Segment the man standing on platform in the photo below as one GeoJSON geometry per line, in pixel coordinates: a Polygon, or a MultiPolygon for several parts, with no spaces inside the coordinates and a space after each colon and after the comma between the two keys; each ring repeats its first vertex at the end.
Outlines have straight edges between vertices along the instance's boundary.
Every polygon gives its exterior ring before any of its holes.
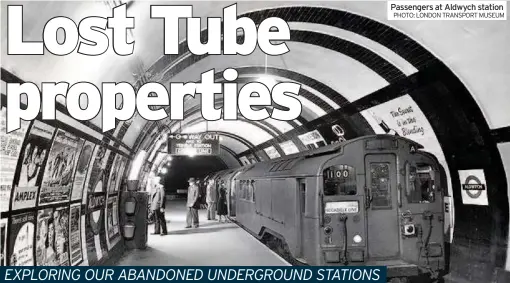
{"type": "Polygon", "coordinates": [[[186,220],[187,224],[186,228],[191,228],[193,225],[194,229],[199,227],[199,219],[198,215],[199,201],[198,203],[199,195],[199,189],[196,183],[194,178],[190,178],[188,181],[189,187],[188,186],[187,208],[187,215],[186,220]]]}
{"type": "Polygon", "coordinates": [[[151,181],[152,182],[151,203],[151,212],[155,214],[156,219],[155,224],[154,234],[159,234],[162,236],[167,235],[167,229],[165,215],[165,205],[166,199],[164,187],[161,183],[161,178],[154,175],[151,181]],[[160,227],[162,231],[160,232],[160,227]]]}
{"type": "Polygon", "coordinates": [[[215,183],[213,179],[212,178],[208,180],[206,191],[207,212],[207,219],[210,220],[215,220],[216,216],[216,199],[217,195],[215,183]]]}

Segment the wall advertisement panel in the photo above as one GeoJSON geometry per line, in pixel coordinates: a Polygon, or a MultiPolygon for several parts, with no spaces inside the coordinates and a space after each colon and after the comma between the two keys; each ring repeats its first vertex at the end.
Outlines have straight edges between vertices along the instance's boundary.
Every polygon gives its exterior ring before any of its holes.
{"type": "Polygon", "coordinates": [[[51,145],[51,141],[55,128],[38,121],[34,121],[22,152],[20,161],[22,162],[19,176],[17,182],[14,188],[14,194],[12,197],[12,209],[14,210],[31,207],[35,207],[36,203],[38,189],[41,183],[42,175],[47,154],[51,145]]]}
{"type": "Polygon", "coordinates": [[[11,218],[11,225],[9,228],[9,242],[7,264],[11,266],[34,266],[34,246],[35,216],[35,212],[22,213],[24,214],[13,215],[11,218]]]}
{"type": "Polygon", "coordinates": [[[94,162],[87,175],[87,180],[86,184],[87,192],[84,196],[84,200],[86,204],[85,225],[85,238],[88,264],[92,265],[102,259],[106,255],[107,251],[105,228],[105,212],[107,172],[106,173],[107,163],[110,153],[104,146],[96,146],[94,157],[94,162]]]}
{"type": "Polygon", "coordinates": [[[69,235],[69,245],[70,265],[74,266],[80,263],[83,258],[81,242],[82,241],[81,232],[81,203],[74,203],[76,204],[71,204],[70,208],[69,235]]]}
{"type": "MultiPolygon", "coordinates": [[[[30,123],[21,119],[21,124],[20,129],[7,134],[6,127],[6,119],[0,119],[0,164],[0,212],[8,211],[9,209],[10,200],[15,173],[17,167],[18,161],[29,124],[30,123]]],[[[0,117],[6,117],[6,108],[1,106],[0,117]]]]}
{"type": "Polygon", "coordinates": [[[106,209],[106,222],[107,234],[106,241],[107,239],[108,251],[119,242],[120,238],[119,222],[118,213],[118,197],[117,196],[108,198],[106,209]]]}
{"type": "Polygon", "coordinates": [[[117,182],[119,178],[118,173],[119,175],[119,172],[120,162],[122,158],[121,155],[117,154],[116,155],[111,168],[110,173],[108,180],[108,184],[107,189],[108,194],[112,194],[117,192],[117,182]]]}
{"type": "Polygon", "coordinates": [[[37,266],[69,266],[69,206],[64,206],[62,207],[42,209],[38,211],[37,220],[36,253],[36,262],[37,266]]]}
{"type": "Polygon", "coordinates": [[[55,136],[46,164],[45,171],[41,188],[39,195],[39,205],[51,204],[65,202],[70,200],[74,174],[77,164],[76,160],[80,152],[84,142],[82,139],[62,130],[58,130],[55,136]]]}
{"type": "Polygon", "coordinates": [[[92,154],[96,146],[93,142],[86,141],[83,146],[77,164],[73,185],[71,196],[71,201],[82,199],[85,181],[91,160],[92,160],[92,154]]]}

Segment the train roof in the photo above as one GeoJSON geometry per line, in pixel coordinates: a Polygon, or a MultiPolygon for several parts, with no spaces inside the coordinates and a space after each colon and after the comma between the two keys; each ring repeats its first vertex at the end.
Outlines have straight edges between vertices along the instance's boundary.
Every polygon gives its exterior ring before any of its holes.
{"type": "Polygon", "coordinates": [[[423,149],[422,145],[404,137],[384,134],[386,135],[375,135],[363,136],[343,142],[332,144],[315,149],[285,156],[268,161],[261,162],[251,165],[252,167],[247,170],[243,177],[249,177],[272,176],[274,177],[292,174],[293,176],[317,174],[317,172],[312,172],[308,163],[298,165],[299,161],[306,159],[311,162],[320,164],[331,158],[331,154],[341,151],[346,145],[367,140],[401,140],[413,145],[418,149],[423,149]]]}

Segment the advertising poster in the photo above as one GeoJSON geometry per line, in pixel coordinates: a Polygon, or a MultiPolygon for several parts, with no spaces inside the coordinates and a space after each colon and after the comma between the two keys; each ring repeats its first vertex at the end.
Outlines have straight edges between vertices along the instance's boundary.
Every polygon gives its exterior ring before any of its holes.
{"type": "Polygon", "coordinates": [[[118,173],[120,165],[121,157],[121,155],[117,154],[116,153],[115,158],[113,164],[111,167],[110,174],[108,179],[108,183],[107,190],[108,194],[112,194],[117,192],[116,187],[118,177],[119,179],[118,173]]]}
{"type": "Polygon", "coordinates": [[[76,204],[71,204],[70,208],[69,235],[69,245],[70,265],[74,266],[78,264],[82,261],[83,257],[82,253],[81,232],[81,203],[74,203],[76,204]]]}
{"type": "Polygon", "coordinates": [[[65,207],[51,208],[43,209],[38,211],[37,218],[36,254],[36,262],[37,266],[69,266],[69,209],[66,205],[65,207]]]}
{"type": "MultiPolygon", "coordinates": [[[[6,127],[6,119],[1,118],[0,121],[0,165],[0,212],[8,211],[9,207],[13,181],[18,162],[19,157],[23,143],[29,124],[30,123],[21,119],[20,129],[7,134],[6,127]]],[[[1,106],[1,117],[6,117],[6,108],[1,106]]]]}
{"type": "Polygon", "coordinates": [[[290,140],[279,144],[281,148],[286,155],[294,154],[299,152],[299,150],[294,143],[290,140]]]}
{"type": "Polygon", "coordinates": [[[272,159],[273,159],[281,157],[281,156],[274,146],[271,146],[264,149],[264,150],[271,160],[272,159]]]}
{"type": "Polygon", "coordinates": [[[77,163],[78,156],[84,141],[82,139],[62,130],[58,130],[54,138],[52,146],[45,167],[45,171],[39,196],[39,205],[42,205],[58,203],[69,201],[73,184],[74,173],[78,162],[77,163]]]}
{"type": "Polygon", "coordinates": [[[37,192],[41,182],[44,166],[44,162],[51,146],[51,141],[55,128],[39,121],[34,121],[21,154],[20,162],[22,162],[19,178],[14,189],[14,195],[12,198],[12,209],[15,210],[30,207],[35,207],[36,203],[37,192]]]}
{"type": "Polygon", "coordinates": [[[298,136],[298,137],[307,148],[310,149],[318,148],[327,144],[321,134],[318,130],[315,130],[298,136]]]}
{"type": "MultiPolygon", "coordinates": [[[[368,131],[361,128],[354,129],[351,124],[345,121],[344,117],[340,114],[342,113],[338,111],[335,113],[339,114],[332,117],[333,121],[330,121],[326,123],[322,123],[316,126],[317,131],[321,134],[322,140],[325,144],[329,144],[341,142],[344,142],[353,138],[364,135],[372,135],[374,131],[368,131]]],[[[320,146],[325,145],[321,143],[320,146]]],[[[318,139],[320,142],[321,138],[318,139]]],[[[305,143],[305,141],[301,140],[305,143]]]]}
{"type": "Polygon", "coordinates": [[[34,247],[33,245],[34,241],[35,219],[35,212],[31,212],[11,216],[11,227],[9,227],[9,240],[8,265],[13,266],[34,266],[34,247]]]}
{"type": "Polygon", "coordinates": [[[87,180],[86,184],[87,192],[84,196],[86,204],[85,225],[85,236],[87,256],[89,265],[92,265],[103,258],[106,254],[107,250],[106,240],[105,221],[106,189],[107,175],[106,171],[107,163],[110,153],[104,146],[96,146],[93,163],[87,175],[87,180]]]}
{"type": "Polygon", "coordinates": [[[7,265],[6,258],[6,248],[7,240],[8,222],[6,218],[2,218],[4,219],[0,219],[0,266],[5,266],[7,265]]]}
{"type": "Polygon", "coordinates": [[[121,161],[118,172],[117,174],[118,174],[117,178],[118,178],[115,186],[115,190],[116,192],[120,191],[122,182],[122,178],[124,174],[126,167],[127,163],[127,159],[123,157],[120,157],[121,161]]]}
{"type": "Polygon", "coordinates": [[[93,142],[86,141],[83,146],[81,151],[80,156],[77,162],[76,170],[72,189],[71,196],[71,200],[75,200],[82,199],[83,192],[85,180],[89,167],[89,166],[95,146],[93,142]]]}
{"type": "Polygon", "coordinates": [[[119,221],[118,216],[118,197],[114,197],[108,198],[106,210],[106,220],[107,236],[106,241],[107,239],[108,251],[117,244],[120,239],[119,221]]]}

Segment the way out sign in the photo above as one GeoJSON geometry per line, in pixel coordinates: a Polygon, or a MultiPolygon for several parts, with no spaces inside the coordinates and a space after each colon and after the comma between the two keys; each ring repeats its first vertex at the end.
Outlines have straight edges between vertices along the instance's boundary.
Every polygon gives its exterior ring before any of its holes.
{"type": "Polygon", "coordinates": [[[461,192],[463,204],[479,205],[488,206],[487,187],[484,172],[482,169],[476,169],[474,170],[459,170],[459,177],[461,184],[461,192]]]}
{"type": "Polygon", "coordinates": [[[220,147],[219,140],[219,135],[215,133],[192,133],[188,134],[168,134],[168,150],[169,154],[174,155],[186,155],[190,156],[201,155],[218,155],[220,147]]]}

